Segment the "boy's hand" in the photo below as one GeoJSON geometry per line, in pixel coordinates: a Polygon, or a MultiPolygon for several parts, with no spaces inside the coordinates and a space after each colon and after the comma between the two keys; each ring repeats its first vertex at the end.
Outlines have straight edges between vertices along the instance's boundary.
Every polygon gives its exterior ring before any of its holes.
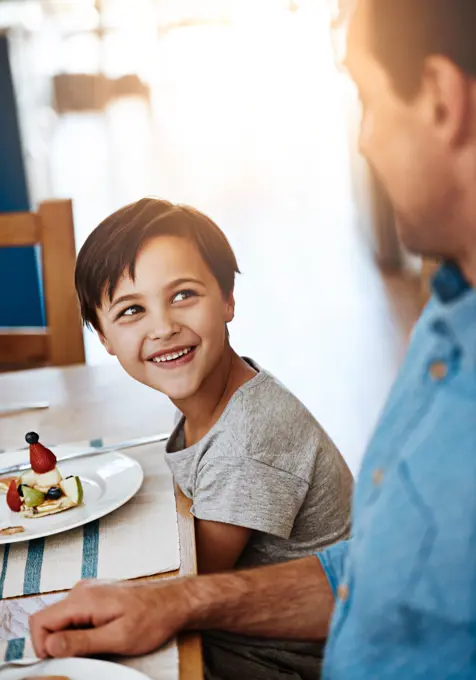
{"type": "Polygon", "coordinates": [[[36,654],[39,658],[54,657],[84,656],[113,653],[127,656],[144,654],[154,650],[170,638],[186,623],[186,589],[173,582],[163,582],[127,584],[123,583],[107,585],[91,582],[84,582],[77,585],[65,599],[32,616],[30,620],[31,635],[36,654]]]}

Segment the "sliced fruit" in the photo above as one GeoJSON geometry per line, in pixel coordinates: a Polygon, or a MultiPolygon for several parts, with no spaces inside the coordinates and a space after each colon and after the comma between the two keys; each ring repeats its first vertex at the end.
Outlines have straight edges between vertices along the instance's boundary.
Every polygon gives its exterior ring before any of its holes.
{"type": "Polygon", "coordinates": [[[22,486],[24,501],[25,506],[31,508],[36,507],[40,505],[44,502],[45,498],[45,494],[42,492],[24,485],[22,486]]]}
{"type": "Polygon", "coordinates": [[[65,495],[72,500],[75,504],[79,505],[83,499],[83,489],[81,481],[79,477],[75,476],[74,477],[70,477],[64,480],[60,484],[60,486],[65,495]]]}
{"type": "Polygon", "coordinates": [[[12,480],[7,493],[6,499],[8,507],[14,512],[20,512],[22,504],[22,500],[18,492],[17,484],[16,480],[12,480]]]}
{"type": "Polygon", "coordinates": [[[36,484],[37,477],[36,473],[32,470],[27,470],[26,472],[22,474],[20,478],[20,482],[21,484],[25,484],[27,486],[34,487],[36,484]]]}
{"type": "Polygon", "coordinates": [[[57,459],[53,452],[38,442],[30,444],[30,463],[33,471],[39,474],[43,474],[53,470],[56,466],[57,459]]]}
{"type": "Polygon", "coordinates": [[[33,486],[35,488],[46,493],[51,487],[58,487],[62,479],[60,471],[56,467],[52,470],[44,474],[36,474],[36,480],[33,486]]]}
{"type": "Polygon", "coordinates": [[[14,480],[18,483],[18,479],[14,477],[6,477],[0,479],[0,493],[7,493],[11,483],[13,479],[14,480]]]}

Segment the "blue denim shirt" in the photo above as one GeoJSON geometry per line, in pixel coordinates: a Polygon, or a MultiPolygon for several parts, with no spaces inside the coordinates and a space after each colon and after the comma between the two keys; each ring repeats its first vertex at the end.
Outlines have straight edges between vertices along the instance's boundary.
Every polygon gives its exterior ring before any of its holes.
{"type": "Polygon", "coordinates": [[[352,539],[322,552],[319,557],[336,596],[336,606],[327,647],[323,676],[325,680],[463,680],[476,679],[476,290],[469,288],[456,267],[449,264],[442,267],[434,281],[434,295],[415,329],[408,355],[364,460],[354,495],[352,539]]]}

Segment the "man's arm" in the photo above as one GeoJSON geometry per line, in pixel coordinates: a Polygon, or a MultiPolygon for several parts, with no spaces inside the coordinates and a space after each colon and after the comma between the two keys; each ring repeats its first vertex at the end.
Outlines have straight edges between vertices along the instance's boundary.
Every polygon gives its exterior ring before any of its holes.
{"type": "Polygon", "coordinates": [[[219,629],[253,636],[299,640],[318,640],[326,637],[334,604],[333,593],[319,559],[314,556],[292,562],[246,571],[156,582],[107,585],[93,584],[77,586],[66,599],[31,617],[30,626],[36,653],[41,657],[85,656],[102,653],[137,655],[152,651],[181,630],[219,629]]]}
{"type": "Polygon", "coordinates": [[[316,556],[258,569],[233,572],[192,580],[185,584],[187,588],[191,605],[186,628],[194,630],[223,630],[250,636],[298,640],[318,640],[326,638],[334,604],[334,596],[322,566],[316,556]]]}

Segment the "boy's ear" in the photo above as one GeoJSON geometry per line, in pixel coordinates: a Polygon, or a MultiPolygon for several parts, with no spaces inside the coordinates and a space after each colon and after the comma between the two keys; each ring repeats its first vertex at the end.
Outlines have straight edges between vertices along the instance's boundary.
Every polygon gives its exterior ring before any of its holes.
{"type": "Polygon", "coordinates": [[[97,331],[100,341],[105,348],[108,353],[112,356],[115,356],[115,353],[112,348],[106,337],[99,331],[97,331]]]}
{"type": "Polygon", "coordinates": [[[232,291],[228,297],[225,303],[225,323],[229,323],[233,320],[235,313],[235,303],[234,294],[232,291]]]}

